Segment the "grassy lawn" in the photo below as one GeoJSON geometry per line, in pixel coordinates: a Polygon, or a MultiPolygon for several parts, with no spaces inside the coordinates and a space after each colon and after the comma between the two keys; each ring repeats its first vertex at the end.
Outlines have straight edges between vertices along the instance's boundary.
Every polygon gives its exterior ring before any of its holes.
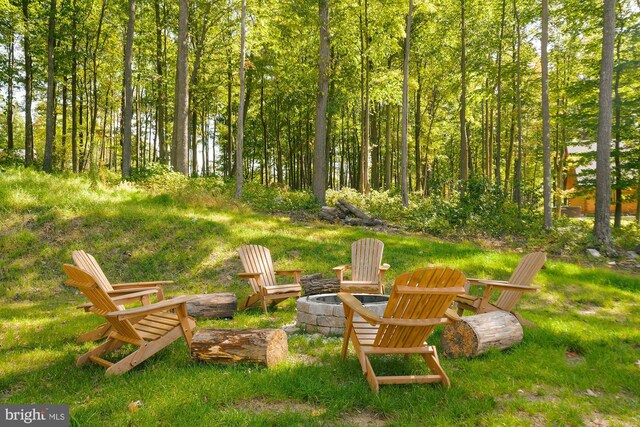
{"type": "MultiPolygon", "coordinates": [[[[107,187],[79,177],[53,177],[35,172],[11,169],[0,174],[0,403],[70,403],[73,423],[83,426],[158,425],[174,426],[223,425],[640,425],[640,276],[551,260],[535,280],[542,291],[524,296],[519,305],[522,315],[539,326],[525,329],[524,342],[504,352],[492,352],[473,359],[440,359],[453,384],[449,391],[434,385],[382,385],[379,397],[371,393],[352,350],[345,362],[339,357],[341,338],[299,333],[289,336],[289,359],[271,370],[252,366],[233,367],[193,362],[182,339],[125,375],[107,378],[99,365],[76,368],[73,360],[93,344],[76,344],[75,336],[102,323],[100,318],[73,308],[84,298],[63,284],[62,263],[70,263],[72,250],[83,249],[95,256],[112,282],[163,279],[176,280],[167,293],[171,295],[224,291],[236,293],[239,301],[248,295],[249,285],[235,277],[241,269],[236,249],[246,242],[269,246],[277,268],[298,267],[330,276],[332,266],[348,262],[351,241],[364,237],[377,237],[385,242],[384,261],[392,264],[386,280],[389,285],[398,273],[434,263],[459,268],[471,277],[507,278],[522,254],[488,251],[474,245],[448,243],[417,235],[379,234],[359,228],[333,226],[318,222],[297,223],[286,217],[268,216],[220,197],[202,193],[188,198],[150,194],[126,185],[107,187]],[[136,413],[128,412],[128,403],[139,400],[144,404],[136,413]]],[[[238,313],[233,320],[200,321],[198,327],[280,327],[295,322],[295,301],[288,301],[265,316],[259,309],[238,313]]],[[[423,373],[424,365],[417,357],[406,360],[401,357],[382,357],[373,361],[379,374],[423,373]]],[[[439,330],[429,340],[439,345],[439,330]]]]}

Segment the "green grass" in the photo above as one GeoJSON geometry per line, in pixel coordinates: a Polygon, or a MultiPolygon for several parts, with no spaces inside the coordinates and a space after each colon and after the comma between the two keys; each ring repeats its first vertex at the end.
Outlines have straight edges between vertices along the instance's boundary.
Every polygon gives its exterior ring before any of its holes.
{"type": "MultiPolygon", "coordinates": [[[[271,370],[252,366],[233,367],[192,362],[183,341],[176,342],[124,376],[107,378],[99,366],[74,367],[74,359],[93,344],[76,344],[75,336],[101,323],[100,318],[73,308],[84,299],[63,283],[62,263],[71,261],[71,251],[81,248],[95,255],[112,282],[159,279],[175,279],[169,295],[223,291],[235,292],[242,301],[250,287],[235,277],[241,268],[235,249],[248,242],[269,246],[277,268],[297,267],[329,276],[331,267],[348,261],[350,242],[363,237],[377,237],[385,242],[385,262],[391,263],[387,284],[399,273],[433,263],[461,268],[468,276],[507,279],[522,254],[487,251],[471,243],[455,244],[411,234],[379,234],[359,228],[331,226],[319,222],[297,223],[286,217],[266,215],[203,190],[185,194],[151,194],[126,184],[112,188],[81,177],[53,176],[11,168],[0,175],[0,403],[68,403],[74,423],[81,426],[158,425],[380,425],[640,425],[640,314],[640,277],[620,272],[550,260],[536,280],[542,291],[524,297],[519,306],[522,315],[539,326],[525,330],[524,342],[504,352],[492,352],[473,359],[440,359],[453,384],[448,391],[433,385],[382,386],[379,397],[371,393],[352,350],[345,362],[339,358],[341,339],[300,333],[289,336],[289,359],[271,370]],[[139,400],[144,404],[135,414],[127,410],[128,403],[139,400]]],[[[259,309],[238,313],[233,320],[201,321],[199,327],[280,327],[295,321],[295,303],[290,300],[265,316],[259,309]]],[[[417,358],[382,357],[373,361],[379,373],[423,373],[425,365],[417,358]]],[[[429,339],[438,345],[440,330],[429,339]]]]}

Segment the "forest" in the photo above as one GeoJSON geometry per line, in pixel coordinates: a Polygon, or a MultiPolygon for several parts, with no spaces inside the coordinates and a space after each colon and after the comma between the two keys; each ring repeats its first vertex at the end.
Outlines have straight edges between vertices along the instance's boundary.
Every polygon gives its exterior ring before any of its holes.
{"type": "MultiPolygon", "coordinates": [[[[325,189],[353,188],[366,195],[372,190],[393,192],[414,197],[457,198],[470,180],[485,186],[519,207],[544,208],[547,227],[573,192],[593,192],[597,181],[593,164],[598,136],[600,75],[607,29],[601,2],[572,0],[548,4],[524,0],[344,1],[201,1],[129,0],[127,4],[105,0],[2,0],[0,28],[1,96],[0,148],[23,150],[19,160],[50,172],[112,170],[126,178],[165,166],[189,176],[236,177],[240,191],[243,180],[295,190],[311,190],[322,203],[325,189]],[[577,188],[566,188],[571,169],[583,168],[577,188]],[[568,154],[574,146],[583,147],[579,156],[568,154]]],[[[622,201],[637,201],[640,188],[640,128],[639,5],[633,0],[610,1],[612,60],[607,162],[605,207],[612,192],[616,227],[620,222],[622,201]]]]}

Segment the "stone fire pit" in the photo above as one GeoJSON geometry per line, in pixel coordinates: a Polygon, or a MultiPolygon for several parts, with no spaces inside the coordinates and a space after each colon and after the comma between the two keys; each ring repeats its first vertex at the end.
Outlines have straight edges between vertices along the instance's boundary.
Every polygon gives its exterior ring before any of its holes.
{"type": "MultiPolygon", "coordinates": [[[[297,326],[301,329],[312,332],[318,332],[325,335],[342,335],[344,332],[345,318],[342,303],[336,294],[322,294],[302,297],[297,300],[297,326]]],[[[354,294],[353,296],[360,300],[367,309],[378,315],[382,316],[386,307],[389,297],[388,295],[366,294],[354,294]]]]}

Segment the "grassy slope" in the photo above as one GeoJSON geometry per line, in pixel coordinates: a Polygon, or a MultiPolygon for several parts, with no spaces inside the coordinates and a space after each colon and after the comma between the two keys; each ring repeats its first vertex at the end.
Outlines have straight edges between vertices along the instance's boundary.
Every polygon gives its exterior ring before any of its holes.
{"type": "MultiPolygon", "coordinates": [[[[296,334],[289,338],[290,359],[273,370],[200,364],[190,361],[184,342],[177,342],[123,377],[105,378],[100,366],[74,367],[74,358],[92,346],[75,344],[74,336],[100,323],[100,319],[72,308],[83,299],[62,284],[61,263],[70,262],[72,250],[81,248],[95,255],[112,282],[159,279],[176,280],[169,294],[234,291],[240,300],[246,296],[249,287],[234,277],[241,268],[235,250],[246,242],[269,246],[277,267],[302,267],[308,272],[330,273],[330,268],[348,260],[351,241],[372,235],[385,241],[385,261],[392,265],[388,281],[401,272],[429,264],[443,264],[460,268],[469,276],[507,279],[521,255],[489,252],[468,244],[450,244],[419,236],[381,235],[357,228],[292,223],[288,218],[266,216],[221,199],[199,195],[187,203],[167,195],[154,196],[126,186],[106,188],[75,177],[51,177],[34,172],[9,170],[0,175],[0,403],[68,403],[78,425],[164,425],[259,424],[263,425],[388,423],[393,425],[428,424],[496,425],[585,424],[607,421],[630,425],[639,425],[640,365],[640,278],[606,270],[581,267],[551,260],[536,280],[543,289],[520,302],[521,312],[539,327],[526,330],[523,343],[505,352],[493,352],[471,360],[442,360],[454,386],[448,392],[437,386],[383,386],[379,397],[370,393],[353,352],[344,363],[339,356],[340,338],[320,338],[316,335],[296,334]],[[145,406],[133,414],[127,411],[128,402],[141,400],[145,406]]],[[[295,321],[295,304],[291,300],[267,316],[256,310],[239,313],[233,321],[201,321],[199,327],[278,327],[295,321]]],[[[374,366],[379,373],[423,372],[423,364],[417,359],[382,358],[374,366]]],[[[438,331],[430,340],[438,343],[438,331]]]]}

